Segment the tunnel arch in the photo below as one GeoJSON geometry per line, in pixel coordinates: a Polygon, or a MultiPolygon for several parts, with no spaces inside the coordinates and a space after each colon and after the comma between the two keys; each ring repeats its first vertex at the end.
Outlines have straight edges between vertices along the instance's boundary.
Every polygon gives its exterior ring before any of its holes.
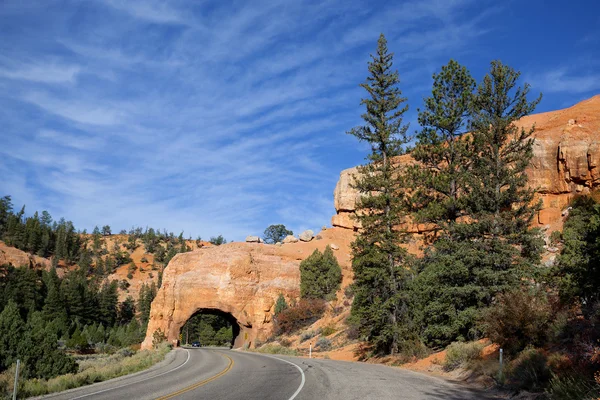
{"type": "Polygon", "coordinates": [[[257,341],[264,341],[272,334],[273,328],[272,319],[275,301],[281,293],[288,299],[299,297],[299,258],[295,251],[292,257],[282,255],[279,247],[244,243],[232,243],[224,245],[176,255],[164,270],[163,283],[152,303],[146,336],[141,348],[148,349],[153,346],[153,335],[160,330],[170,343],[177,344],[182,326],[199,310],[217,310],[231,315],[237,323],[240,331],[233,344],[235,348],[244,347],[253,347],[257,341]]]}

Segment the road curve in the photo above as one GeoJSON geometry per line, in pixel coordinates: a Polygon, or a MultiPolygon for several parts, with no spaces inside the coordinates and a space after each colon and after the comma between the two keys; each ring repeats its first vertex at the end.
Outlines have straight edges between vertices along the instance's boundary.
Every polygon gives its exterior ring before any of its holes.
{"type": "Polygon", "coordinates": [[[491,399],[495,397],[484,393],[470,390],[462,386],[437,378],[405,370],[379,365],[328,360],[265,355],[221,349],[202,348],[198,349],[178,349],[172,352],[163,363],[144,372],[44,397],[50,399],[158,399],[165,400],[170,399],[277,400],[333,399],[401,399],[408,400],[439,399],[460,400],[491,399]]]}

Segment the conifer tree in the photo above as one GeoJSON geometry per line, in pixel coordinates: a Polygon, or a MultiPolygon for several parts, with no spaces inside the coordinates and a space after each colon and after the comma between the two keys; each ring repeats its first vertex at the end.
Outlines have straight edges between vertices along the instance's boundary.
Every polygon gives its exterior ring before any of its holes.
{"type": "Polygon", "coordinates": [[[281,312],[288,308],[288,305],[283,294],[280,293],[275,304],[274,311],[274,315],[276,316],[281,312]]]}
{"type": "Polygon", "coordinates": [[[356,181],[355,187],[362,195],[357,205],[358,220],[362,227],[353,244],[353,261],[355,298],[352,307],[352,317],[360,332],[381,353],[397,353],[400,348],[408,310],[406,294],[408,253],[400,245],[404,234],[395,228],[401,223],[403,200],[399,190],[402,184],[398,166],[393,159],[403,153],[403,145],[407,143],[406,133],[408,126],[403,124],[403,116],[408,108],[398,86],[400,76],[392,68],[393,54],[388,52],[387,41],[382,33],[378,41],[377,51],[368,65],[369,75],[362,85],[369,95],[360,102],[367,108],[362,117],[366,124],[353,129],[348,133],[369,144],[372,150],[367,159],[369,163],[359,168],[360,175],[356,181]]]}
{"type": "Polygon", "coordinates": [[[425,105],[418,115],[418,121],[423,128],[417,135],[417,142],[410,154],[417,163],[407,168],[407,179],[411,182],[413,215],[419,223],[435,223],[439,229],[447,229],[447,224],[452,223],[465,214],[465,200],[469,170],[473,157],[471,146],[463,135],[469,127],[469,113],[473,97],[475,82],[466,68],[451,59],[448,64],[442,67],[441,72],[433,75],[433,86],[432,95],[425,99],[425,105]]]}
{"type": "MultiPolygon", "coordinates": [[[[456,207],[465,218],[460,221],[437,220],[445,229],[421,261],[421,270],[413,286],[417,305],[415,310],[422,329],[422,337],[429,345],[442,346],[456,340],[474,339],[482,334],[477,322],[483,309],[490,304],[496,295],[521,283],[523,277],[529,275],[539,259],[539,242],[535,231],[528,227],[538,207],[532,204],[534,191],[528,188],[525,170],[532,157],[532,129],[518,129],[513,123],[533,111],[539,100],[527,101],[529,85],[516,89],[519,74],[496,60],[474,94],[469,113],[471,133],[467,139],[473,155],[472,162],[464,159],[462,167],[466,171],[463,190],[456,207]]],[[[448,105],[440,104],[440,116],[448,109],[448,105]]]]}
{"type": "Polygon", "coordinates": [[[11,298],[0,314],[0,371],[5,369],[15,362],[18,357],[18,350],[21,339],[25,329],[25,324],[19,313],[19,307],[11,298]]]}
{"type": "Polygon", "coordinates": [[[340,286],[342,278],[340,266],[336,259],[330,246],[328,245],[323,254],[317,249],[306,259],[302,261],[300,265],[301,281],[301,298],[332,300],[340,286]]]}

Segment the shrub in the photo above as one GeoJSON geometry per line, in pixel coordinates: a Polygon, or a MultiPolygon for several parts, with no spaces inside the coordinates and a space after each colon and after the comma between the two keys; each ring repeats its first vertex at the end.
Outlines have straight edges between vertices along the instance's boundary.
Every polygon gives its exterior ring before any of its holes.
{"type": "Polygon", "coordinates": [[[139,260],[143,263],[147,263],[148,261],[148,260],[145,256],[143,257],[139,260]]]}
{"type": "Polygon", "coordinates": [[[315,348],[317,348],[322,351],[327,351],[331,349],[332,345],[331,340],[325,337],[320,337],[317,341],[315,345],[315,348]]]}
{"type": "Polygon", "coordinates": [[[554,375],[549,384],[546,393],[552,400],[590,399],[600,397],[600,386],[595,385],[593,381],[591,381],[584,376],[579,374],[571,373],[559,376],[554,375]]]}
{"type": "Polygon", "coordinates": [[[346,322],[347,326],[348,326],[346,330],[346,335],[349,340],[355,340],[359,339],[360,335],[360,331],[357,325],[353,323],[347,319],[346,322]]]}
{"type": "Polygon", "coordinates": [[[292,342],[290,339],[285,338],[281,338],[279,341],[279,343],[283,346],[287,348],[290,347],[290,346],[292,342]]]}
{"type": "Polygon", "coordinates": [[[550,236],[550,243],[555,246],[555,245],[559,244],[562,240],[562,235],[560,231],[553,231],[550,236]]]}
{"type": "Polygon", "coordinates": [[[279,313],[275,320],[275,330],[277,334],[289,333],[311,324],[321,317],[325,310],[325,303],[321,300],[314,300],[302,299],[294,306],[290,307],[279,313]]]}
{"type": "Polygon", "coordinates": [[[480,358],[484,345],[478,342],[470,342],[466,343],[462,342],[453,342],[446,350],[446,355],[444,363],[444,368],[446,371],[450,371],[462,366],[466,366],[467,364],[480,358]]]}
{"type": "Polygon", "coordinates": [[[155,331],[154,330],[152,343],[154,348],[157,348],[159,345],[167,340],[166,334],[159,328],[159,329],[155,331]]]}
{"type": "Polygon", "coordinates": [[[271,354],[278,354],[294,356],[298,356],[298,352],[296,349],[292,349],[284,347],[280,345],[274,344],[269,344],[265,345],[260,348],[254,350],[254,351],[262,353],[271,354]]]}
{"type": "Polygon", "coordinates": [[[528,348],[523,351],[517,356],[515,360],[511,362],[507,375],[510,385],[516,389],[521,390],[539,390],[543,389],[551,378],[551,372],[548,366],[547,357],[540,350],[533,348],[528,348]]]}
{"type": "Polygon", "coordinates": [[[499,295],[495,303],[483,313],[482,324],[488,338],[499,345],[509,354],[516,354],[527,346],[541,346],[546,343],[548,330],[551,318],[551,308],[544,291],[533,290],[517,290],[499,295]]]}
{"type": "Polygon", "coordinates": [[[347,299],[351,299],[354,295],[354,289],[352,285],[348,285],[344,290],[344,295],[347,299]]]}
{"type": "Polygon", "coordinates": [[[300,336],[300,341],[301,343],[314,337],[317,335],[317,332],[316,332],[312,330],[308,330],[310,331],[303,332],[300,336]]]}
{"type": "Polygon", "coordinates": [[[337,331],[336,327],[332,324],[329,324],[321,329],[321,335],[326,336],[328,336],[336,332],[337,331]]]}

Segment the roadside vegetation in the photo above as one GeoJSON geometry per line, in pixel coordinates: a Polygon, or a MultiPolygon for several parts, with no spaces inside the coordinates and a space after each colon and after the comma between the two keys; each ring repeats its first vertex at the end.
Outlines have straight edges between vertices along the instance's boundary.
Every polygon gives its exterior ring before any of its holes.
{"type": "Polygon", "coordinates": [[[414,354],[416,346],[437,350],[448,347],[444,367],[449,370],[460,367],[486,371],[499,384],[517,390],[544,391],[552,399],[599,397],[600,277],[600,204],[591,197],[582,196],[573,202],[563,233],[552,233],[551,239],[562,251],[550,268],[541,262],[545,235],[530,225],[539,208],[525,172],[532,158],[534,128],[521,130],[513,124],[534,111],[542,96],[529,100],[529,84],[519,85],[520,73],[499,61],[491,61],[489,73],[476,83],[466,68],[452,60],[433,76],[433,90],[417,113],[421,130],[415,134],[413,148],[408,148],[407,125],[401,120],[408,106],[398,86],[400,79],[392,65],[393,54],[389,52],[383,34],[369,64],[369,76],[361,86],[366,90],[364,124],[348,132],[372,148],[355,186],[363,196],[358,203],[357,218],[362,227],[353,245],[354,295],[348,328],[367,341],[363,356],[414,354]],[[488,337],[505,350],[506,371],[492,370],[481,358],[481,344],[473,341],[488,337]],[[408,219],[429,227],[422,256],[410,255],[401,244],[415,240],[411,232],[401,228],[408,219]],[[407,164],[395,162],[402,154],[409,154],[417,163],[407,164]]]}
{"type": "MultiPolygon", "coordinates": [[[[418,112],[420,129],[412,139],[402,118],[409,106],[398,87],[400,80],[383,34],[370,63],[368,79],[361,85],[368,94],[363,100],[365,124],[347,132],[370,145],[371,151],[354,186],[361,194],[356,217],[361,227],[352,246],[354,283],[346,289],[344,306],[352,308],[343,332],[348,341],[361,341],[359,358],[392,356],[400,362],[408,362],[445,349],[440,365],[445,371],[464,370],[487,379],[512,391],[536,391],[551,399],[592,399],[600,397],[600,208],[597,196],[580,196],[570,205],[563,232],[546,233],[530,227],[539,207],[525,173],[533,155],[534,129],[518,129],[514,123],[533,112],[542,98],[529,99],[529,84],[520,85],[520,73],[498,61],[491,62],[489,72],[477,83],[465,67],[452,60],[433,76],[433,90],[418,112]],[[413,233],[404,228],[409,220],[427,227],[423,251],[419,256],[407,252],[405,244],[416,241],[413,233]],[[542,262],[543,251],[550,246],[559,250],[554,261],[542,262]],[[398,162],[400,156],[409,154],[417,163],[398,162]],[[499,348],[503,348],[504,364],[500,370],[499,348]]],[[[315,350],[332,350],[331,331],[309,327],[326,312],[335,316],[337,311],[328,307],[339,287],[323,283],[328,279],[337,284],[337,270],[324,259],[325,255],[315,253],[301,263],[301,300],[278,298],[274,319],[277,332],[268,351],[286,351],[295,336],[299,346],[310,340],[315,350]]]]}
{"type": "MultiPolygon", "coordinates": [[[[61,375],[48,379],[32,378],[20,382],[19,389],[19,397],[39,396],[50,393],[58,392],[110,379],[144,370],[163,360],[166,354],[171,350],[171,346],[166,343],[161,343],[156,349],[135,352],[127,348],[123,348],[113,354],[99,354],[74,356],[74,360],[79,366],[76,372],[61,375]]],[[[14,367],[0,375],[0,395],[10,399],[14,378],[14,367]]]]}

